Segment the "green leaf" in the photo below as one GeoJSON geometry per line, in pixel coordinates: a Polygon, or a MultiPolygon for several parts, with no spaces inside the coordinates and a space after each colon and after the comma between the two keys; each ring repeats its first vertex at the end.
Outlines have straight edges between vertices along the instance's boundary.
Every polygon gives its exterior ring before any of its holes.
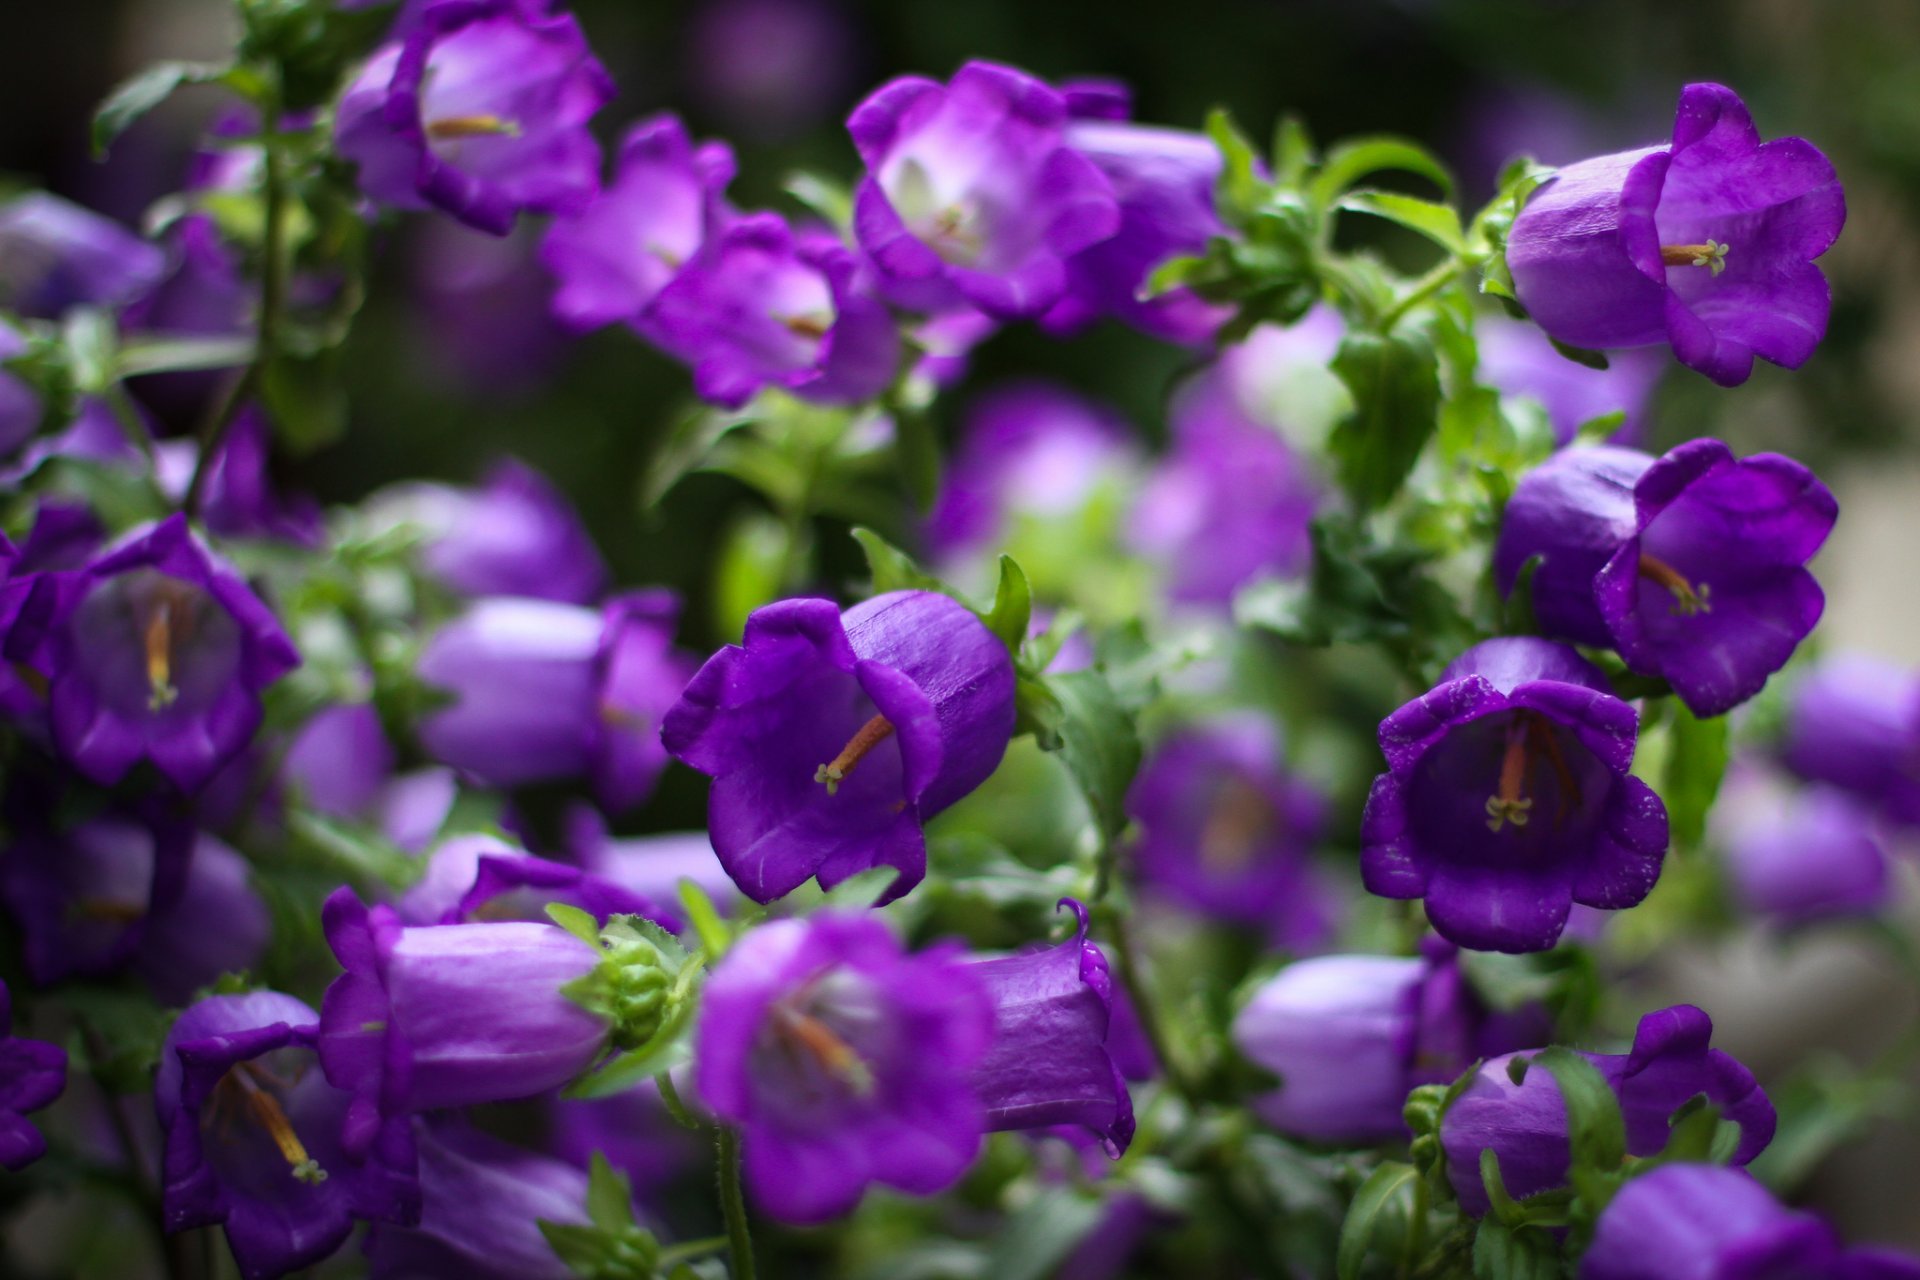
{"type": "Polygon", "coordinates": [[[1217,198],[1224,218],[1230,223],[1240,222],[1263,203],[1270,186],[1260,175],[1258,157],[1253,146],[1225,108],[1216,107],[1207,114],[1204,130],[1219,149],[1223,158],[1223,166],[1217,185],[1217,198]]]}
{"type": "Polygon", "coordinates": [[[1489,1216],[1480,1223],[1474,1242],[1473,1263],[1473,1280],[1560,1280],[1565,1271],[1552,1238],[1543,1231],[1530,1227],[1512,1228],[1489,1216]]]}
{"type": "Polygon", "coordinates": [[[855,527],[850,534],[861,547],[866,557],[872,582],[872,590],[876,595],[898,590],[924,590],[953,595],[953,591],[938,579],[927,573],[908,555],[868,528],[855,527]]]}
{"type": "Polygon", "coordinates": [[[1521,1211],[1517,1202],[1513,1200],[1504,1183],[1497,1151],[1491,1147],[1484,1147],[1481,1151],[1479,1161],[1479,1171],[1483,1187],[1489,1201],[1491,1214],[1502,1223],[1513,1224],[1521,1217],[1521,1211]]]}
{"type": "Polygon", "coordinates": [[[941,448],[930,415],[922,408],[900,406],[893,413],[896,456],[903,482],[916,509],[923,513],[930,509],[938,494],[941,468],[941,448]]]}
{"type": "Polygon", "coordinates": [[[648,461],[640,485],[639,499],[642,510],[652,510],[680,480],[703,465],[714,449],[730,432],[757,420],[759,414],[750,407],[729,412],[700,405],[690,410],[673,423],[648,461]]]}
{"type": "Polygon", "coordinates": [[[1574,444],[1579,445],[1603,444],[1612,438],[1623,426],[1627,416],[1625,410],[1617,410],[1588,419],[1577,428],[1574,444]]]}
{"type": "Polygon", "coordinates": [[[1309,197],[1317,208],[1328,208],[1343,193],[1367,176],[1381,171],[1398,171],[1416,174],[1432,181],[1444,195],[1451,195],[1453,184],[1451,174],[1432,153],[1415,142],[1399,137],[1377,135],[1354,139],[1333,147],[1309,184],[1309,197]]]}
{"type": "Polygon", "coordinates": [[[1015,734],[1032,734],[1043,750],[1054,751],[1062,747],[1060,728],[1066,714],[1063,706],[1042,676],[1017,673],[1015,693],[1016,719],[1015,734]]]}
{"type": "Polygon", "coordinates": [[[1002,554],[999,560],[999,576],[992,605],[984,619],[987,626],[1007,647],[1011,654],[1018,655],[1025,641],[1031,620],[1032,594],[1026,575],[1018,563],[1010,556],[1002,554]]]}
{"type": "Polygon", "coordinates": [[[1573,1163],[1576,1173],[1585,1170],[1608,1174],[1618,1171],[1627,1153],[1625,1127],[1618,1098],[1594,1064],[1573,1051],[1556,1045],[1531,1058],[1532,1068],[1551,1071],[1566,1107],[1573,1163]]]}
{"type": "Polygon", "coordinates": [[[209,370],[244,366],[254,357],[255,345],[252,338],[220,337],[211,338],[188,335],[151,334],[129,339],[118,351],[115,362],[116,376],[124,379],[153,373],[209,370]]]}
{"type": "Polygon", "coordinates": [[[782,185],[782,190],[806,208],[836,227],[845,228],[851,225],[853,209],[852,192],[845,184],[810,171],[801,170],[788,175],[782,185]]]}
{"type": "Polygon", "coordinates": [[[1704,837],[1707,819],[1727,769],[1730,753],[1729,725],[1725,715],[1701,720],[1675,699],[1663,727],[1669,738],[1668,754],[1659,793],[1667,808],[1672,845],[1682,849],[1697,848],[1704,837]]]}
{"type": "Polygon", "coordinates": [[[713,573],[713,614],[720,634],[733,639],[741,636],[749,613],[777,598],[783,590],[782,574],[788,562],[788,529],[781,521],[763,511],[747,511],[723,534],[713,573]]]}
{"type": "Polygon", "coordinates": [[[594,948],[597,953],[601,948],[600,927],[594,915],[573,905],[559,902],[550,902],[545,905],[545,913],[554,924],[594,948]]]}
{"type": "Polygon", "coordinates": [[[677,1012],[675,1017],[652,1042],[638,1050],[619,1054],[599,1070],[576,1079],[562,1091],[562,1096],[571,1099],[597,1099],[628,1091],[647,1079],[679,1067],[692,1058],[687,1036],[691,1028],[691,1008],[677,1012]]]}
{"type": "Polygon", "coordinates": [[[1457,212],[1449,205],[1391,192],[1365,190],[1350,192],[1340,199],[1337,208],[1371,214],[1396,223],[1425,237],[1454,254],[1466,252],[1466,239],[1457,212]]]}
{"type": "Polygon", "coordinates": [[[1510,635],[1538,635],[1540,630],[1532,598],[1533,580],[1545,558],[1543,554],[1535,554],[1527,559],[1516,573],[1513,586],[1506,598],[1502,624],[1504,633],[1510,635]]]}
{"type": "Polygon", "coordinates": [[[340,440],[348,426],[348,399],[338,377],[337,360],[330,353],[313,358],[279,357],[267,364],[261,380],[261,394],[268,408],[276,439],[295,455],[310,453],[340,440]]]}
{"type": "Polygon", "coordinates": [[[1565,358],[1590,369],[1605,371],[1609,366],[1608,358],[1603,352],[1569,345],[1549,336],[1549,341],[1556,351],[1565,358]]]}
{"type": "Polygon", "coordinates": [[[1099,1223],[1106,1207],[1101,1198],[1067,1185],[1046,1190],[1019,1209],[997,1229],[984,1274],[998,1280],[1044,1280],[1099,1223]]]}
{"type": "Polygon", "coordinates": [[[1359,509],[1370,510],[1383,505],[1399,491],[1437,425],[1441,393],[1436,355],[1429,339],[1417,332],[1398,328],[1391,335],[1351,332],[1342,342],[1331,366],[1354,398],[1355,411],[1334,427],[1328,441],[1339,480],[1359,509]]]}
{"type": "Polygon", "coordinates": [[[125,129],[184,85],[211,83],[229,75],[231,70],[227,65],[185,61],[166,61],[151,65],[118,85],[96,111],[92,122],[91,143],[95,160],[104,159],[111,144],[125,129]]]}
{"type": "Polygon", "coordinates": [[[1278,184],[1284,188],[1298,188],[1317,158],[1311,135],[1304,121],[1297,116],[1289,114],[1282,117],[1277,125],[1273,142],[1273,171],[1278,184]]]}
{"type": "Polygon", "coordinates": [[[1385,1162],[1376,1168],[1360,1186],[1351,1203],[1341,1226],[1336,1258],[1337,1280],[1358,1280],[1365,1257],[1381,1224],[1383,1214],[1395,1198],[1410,1188],[1418,1174],[1412,1166],[1396,1162],[1385,1162]]]}
{"type": "Polygon", "coordinates": [[[1133,718],[1124,710],[1106,676],[1096,668],[1044,678],[1061,710],[1058,732],[1063,759],[1088,802],[1100,830],[1103,844],[1110,844],[1126,826],[1125,797],[1141,761],[1142,748],[1133,718]]]}
{"type": "Polygon", "coordinates": [[[678,885],[678,895],[687,913],[688,919],[710,960],[718,959],[730,948],[732,937],[731,931],[719,914],[711,899],[698,883],[689,878],[682,878],[678,885]]]}
{"type": "Polygon", "coordinates": [[[626,1176],[614,1170],[603,1153],[597,1150],[592,1154],[586,1205],[589,1220],[602,1230],[611,1232],[634,1223],[631,1186],[626,1176]]]}

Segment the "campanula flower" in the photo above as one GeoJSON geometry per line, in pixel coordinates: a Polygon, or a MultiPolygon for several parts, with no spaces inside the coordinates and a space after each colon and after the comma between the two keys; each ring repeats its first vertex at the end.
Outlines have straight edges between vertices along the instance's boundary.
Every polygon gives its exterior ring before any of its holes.
{"type": "Polygon", "coordinates": [[[1790,694],[1781,751],[1786,766],[1805,779],[1834,785],[1866,800],[1884,817],[1907,827],[1920,826],[1920,672],[1862,653],[1842,653],[1821,658],[1797,681],[1790,694]]]}
{"type": "Polygon", "coordinates": [[[67,1058],[64,1050],[52,1044],[12,1034],[12,998],[4,982],[0,982],[0,1167],[17,1172],[45,1153],[46,1141],[35,1126],[25,1119],[25,1113],[50,1105],[63,1092],[66,1081],[67,1058]]]}

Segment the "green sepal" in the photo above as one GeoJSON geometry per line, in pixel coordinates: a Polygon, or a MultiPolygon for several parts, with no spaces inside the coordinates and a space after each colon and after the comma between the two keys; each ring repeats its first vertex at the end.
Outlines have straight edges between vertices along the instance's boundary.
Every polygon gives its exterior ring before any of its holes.
{"type": "Polygon", "coordinates": [[[583,1280],[656,1280],[661,1260],[661,1246],[652,1233],[639,1225],[633,1216],[631,1186],[626,1176],[612,1169],[604,1154],[596,1150],[592,1157],[585,1208],[589,1224],[557,1223],[542,1218],[536,1222],[544,1238],[565,1266],[583,1280]]]}
{"type": "Polygon", "coordinates": [[[1358,1280],[1362,1273],[1362,1266],[1392,1202],[1417,1180],[1419,1173],[1410,1165],[1391,1161],[1380,1164],[1358,1188],[1341,1224],[1336,1255],[1336,1274],[1339,1280],[1358,1280]]]}

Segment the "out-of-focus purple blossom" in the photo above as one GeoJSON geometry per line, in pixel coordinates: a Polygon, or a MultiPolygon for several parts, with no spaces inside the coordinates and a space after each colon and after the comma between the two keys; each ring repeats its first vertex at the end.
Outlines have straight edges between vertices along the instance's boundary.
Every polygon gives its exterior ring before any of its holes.
{"type": "Polygon", "coordinates": [[[584,909],[603,925],[611,915],[628,914],[643,916],[676,933],[683,923],[677,911],[576,866],[533,855],[484,833],[450,837],[430,854],[423,876],[400,897],[397,910],[403,923],[414,925],[455,924],[472,920],[541,922],[547,918],[544,909],[547,903],[558,902],[584,909]]]}
{"type": "Polygon", "coordinates": [[[566,827],[566,854],[589,873],[657,903],[677,901],[679,881],[690,880],[724,912],[740,901],[737,888],[721,864],[705,830],[622,838],[613,838],[600,814],[591,805],[581,804],[568,811],[566,827]]]}
{"type": "Polygon", "coordinates": [[[1378,737],[1389,767],[1373,784],[1362,820],[1361,874],[1368,891],[1394,899],[1422,898],[1436,931],[1465,948],[1511,952],[1546,950],[1558,940],[1573,902],[1610,911],[1632,906],[1645,898],[1658,876],[1669,838],[1665,806],[1646,784],[1630,773],[1639,722],[1634,708],[1612,695],[1602,673],[1567,646],[1527,637],[1493,639],[1469,649],[1444,670],[1436,687],[1383,720],[1378,737]]]}
{"type": "Polygon", "coordinates": [[[969,308],[958,308],[928,317],[912,329],[914,341],[924,353],[915,371],[941,388],[953,386],[963,379],[968,369],[973,349],[999,330],[999,322],[983,312],[969,308]]]}
{"type": "Polygon", "coordinates": [[[407,853],[423,851],[443,824],[457,797],[457,785],[450,770],[431,767],[393,776],[395,756],[374,708],[368,703],[341,703],[322,709],[302,727],[282,758],[281,777],[300,804],[328,817],[372,824],[391,842],[407,853]]]}
{"type": "MultiPolygon", "coordinates": [[[[288,499],[275,491],[269,471],[272,435],[266,416],[257,406],[250,405],[240,411],[220,441],[203,483],[199,513],[204,526],[219,537],[267,537],[317,549],[323,537],[323,521],[319,505],[305,494],[288,499]]],[[[201,455],[195,442],[185,439],[162,442],[155,449],[157,477],[162,491],[176,502],[184,500],[201,455]]]]}
{"type": "Polygon", "coordinates": [[[226,974],[249,972],[258,965],[272,937],[272,917],[266,902],[252,886],[250,866],[237,851],[204,831],[196,835],[180,892],[167,906],[152,911],[133,957],[133,967],[162,1003],[182,1005],[198,990],[226,974]]]}
{"type": "Polygon", "coordinates": [[[701,668],[665,719],[661,736],[672,755],[713,778],[708,825],[720,860],[741,890],[758,902],[773,901],[815,876],[827,888],[869,868],[888,865],[899,871],[885,899],[900,897],[924,877],[926,854],[922,823],[984,782],[1003,756],[1014,724],[1012,663],[1005,646],[966,608],[943,594],[909,590],[881,595],[844,612],[823,599],[785,599],[750,614],[742,645],[723,648],[701,668]]]}
{"type": "MultiPolygon", "coordinates": [[[[30,440],[38,429],[44,412],[44,404],[39,394],[21,377],[0,369],[0,458],[10,457],[30,440]]],[[[25,336],[9,324],[0,321],[0,365],[24,355],[28,348],[25,336]]]]}
{"type": "Polygon", "coordinates": [[[359,165],[359,187],[377,202],[407,209],[436,207],[477,230],[505,236],[521,211],[555,213],[581,209],[598,188],[600,152],[586,122],[615,95],[615,85],[588,48],[577,21],[569,14],[539,12],[509,0],[444,0],[425,9],[403,37],[377,51],[343,94],[336,117],[335,144],[342,157],[359,165]]]}
{"type": "Polygon", "coordinates": [[[948,946],[909,955],[878,918],[828,912],[763,925],[745,934],[710,974],[696,1028],[695,1081],[701,1100],[721,1119],[742,1129],[744,1180],[762,1210],[783,1221],[814,1224],[849,1212],[873,1181],[921,1196],[943,1190],[961,1176],[980,1148],[985,1114],[969,1080],[994,1040],[995,1013],[982,978],[948,946]]]}
{"type": "MultiPolygon", "coordinates": [[[[79,402],[74,419],[63,429],[53,434],[31,437],[7,465],[0,467],[0,486],[14,487],[51,459],[69,459],[103,463],[138,474],[146,470],[146,458],[137,445],[130,439],[109,405],[99,397],[85,397],[79,402]]],[[[144,429],[151,430],[144,414],[135,408],[144,429]]]]}
{"type": "MultiPolygon", "coordinates": [[[[1481,88],[1470,97],[1455,135],[1456,153],[1461,157],[1456,169],[1473,192],[1493,195],[1501,172],[1516,158],[1527,157],[1545,165],[1565,165],[1631,138],[1638,130],[1630,127],[1623,137],[1619,130],[1620,114],[1613,109],[1604,113],[1538,83],[1495,83],[1481,88]]],[[[1657,127],[1660,116],[1649,116],[1647,122],[1657,127]]]]}
{"type": "Polygon", "coordinates": [[[1643,436],[1647,409],[1654,388],[1666,366],[1659,354],[1649,350],[1630,350],[1611,356],[1604,371],[1564,358],[1537,329],[1494,313],[1476,319],[1480,378],[1503,393],[1533,399],[1545,409],[1558,445],[1570,445],[1585,422],[1618,411],[1627,415],[1610,439],[1623,444],[1633,444],[1643,436]]]}
{"type": "Polygon", "coordinates": [[[700,1137],[672,1118],[653,1080],[610,1096],[588,1100],[559,1099],[552,1105],[550,1146],[555,1155],[585,1170],[596,1152],[604,1155],[612,1167],[628,1177],[638,1201],[657,1204],[660,1194],[673,1179],[711,1153],[700,1137]]]}
{"type": "Polygon", "coordinates": [[[1883,816],[1906,826],[1920,826],[1920,672],[1865,654],[1843,653],[1821,658],[1796,683],[1790,696],[1781,751],[1785,764],[1801,777],[1842,788],[1872,803],[1883,816]]]}
{"type": "Polygon", "coordinates": [[[1713,810],[1714,834],[1727,884],[1736,902],[1749,913],[1788,926],[1824,919],[1870,916],[1891,905],[1894,891],[1888,855],[1876,830],[1875,813],[1858,797],[1831,786],[1817,785],[1794,791],[1754,769],[1732,771],[1713,810]]]}
{"type": "Polygon", "coordinates": [[[165,252],[110,219],[42,191],[30,191],[0,205],[0,306],[29,317],[55,318],[72,307],[87,305],[115,308],[126,305],[151,289],[166,272],[165,252]]]}
{"type": "Polygon", "coordinates": [[[808,129],[844,100],[855,60],[856,35],[851,14],[831,0],[718,0],[693,12],[686,36],[690,90],[733,131],[767,142],[785,141],[808,129]]]}
{"type": "Polygon", "coordinates": [[[12,999],[4,982],[0,982],[0,1166],[15,1173],[45,1154],[46,1140],[24,1114],[50,1105],[65,1089],[67,1062],[65,1051],[53,1044],[12,1035],[12,999]]]}
{"type": "Polygon", "coordinates": [[[478,233],[453,220],[431,219],[417,227],[411,284],[427,360],[448,390],[476,397],[518,393],[537,386],[562,358],[568,336],[546,307],[551,282],[537,260],[538,233],[525,222],[501,239],[478,233]]]}
{"type": "Polygon", "coordinates": [[[900,303],[915,310],[937,311],[965,303],[1001,318],[1039,315],[1058,301],[1066,285],[1065,258],[1116,233],[1120,212],[1109,179],[1067,139],[1067,103],[1062,94],[1021,71],[976,60],[963,66],[946,86],[920,77],[901,77],[882,86],[856,108],[847,124],[867,171],[855,194],[854,231],[900,303]]]}
{"type": "Polygon", "coordinates": [[[1568,166],[1535,192],[1510,229],[1506,255],[1518,298],[1548,335],[1572,346],[1595,349],[1668,343],[1679,360],[1725,387],[1748,379],[1755,355],[1791,369],[1806,362],[1824,335],[1832,302],[1827,282],[1814,261],[1836,240],[1845,216],[1844,192],[1829,160],[1803,138],[1784,138],[1762,143],[1744,104],[1725,86],[1698,82],[1682,89],[1670,144],[1597,157],[1568,166]]]}

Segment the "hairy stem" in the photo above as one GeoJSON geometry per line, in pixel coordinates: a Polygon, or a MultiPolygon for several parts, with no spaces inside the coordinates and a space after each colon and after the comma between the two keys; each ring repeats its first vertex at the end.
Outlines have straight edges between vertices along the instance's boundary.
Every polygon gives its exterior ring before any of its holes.
{"type": "Polygon", "coordinates": [[[718,1193],[727,1233],[731,1280],[755,1280],[756,1271],[741,1183],[740,1136],[736,1129],[722,1125],[717,1132],[717,1171],[718,1193]]]}

